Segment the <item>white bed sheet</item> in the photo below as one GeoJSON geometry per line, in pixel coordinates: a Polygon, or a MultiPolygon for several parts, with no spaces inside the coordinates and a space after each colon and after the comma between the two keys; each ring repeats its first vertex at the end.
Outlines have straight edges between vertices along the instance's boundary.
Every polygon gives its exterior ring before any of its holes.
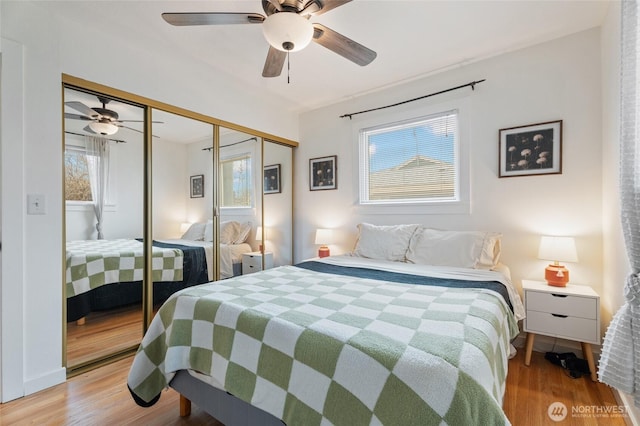
{"type": "MultiPolygon", "coordinates": [[[[233,276],[233,263],[242,263],[242,254],[248,252],[252,251],[251,245],[245,243],[232,245],[220,244],[220,279],[228,278],[233,276]]],[[[213,281],[213,243],[209,241],[199,241],[179,239],[166,239],[164,240],[156,240],[164,243],[175,244],[188,246],[203,247],[205,251],[209,281],[213,281]]]]}

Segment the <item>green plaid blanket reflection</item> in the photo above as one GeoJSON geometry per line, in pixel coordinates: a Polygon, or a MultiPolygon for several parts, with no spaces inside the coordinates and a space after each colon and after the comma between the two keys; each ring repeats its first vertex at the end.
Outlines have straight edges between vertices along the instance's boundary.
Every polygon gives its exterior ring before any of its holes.
{"type": "Polygon", "coordinates": [[[151,323],[132,365],[128,380],[129,389],[143,400],[150,401],[166,387],[177,370],[191,369],[212,377],[233,395],[280,418],[289,426],[330,424],[341,425],[391,424],[395,425],[468,424],[473,421],[485,425],[507,424],[501,405],[505,387],[509,341],[519,332],[514,317],[503,300],[492,292],[410,285],[315,272],[290,265],[184,290],[167,301],[151,323]]]}
{"type": "MultiPolygon", "coordinates": [[[[120,282],[142,281],[144,268],[143,243],[136,240],[118,239],[116,240],[80,240],[67,242],[66,251],[66,290],[67,298],[89,291],[103,285],[120,282]]],[[[152,259],[153,281],[181,281],[183,277],[183,252],[178,249],[170,249],[153,247],[152,259]]]]}

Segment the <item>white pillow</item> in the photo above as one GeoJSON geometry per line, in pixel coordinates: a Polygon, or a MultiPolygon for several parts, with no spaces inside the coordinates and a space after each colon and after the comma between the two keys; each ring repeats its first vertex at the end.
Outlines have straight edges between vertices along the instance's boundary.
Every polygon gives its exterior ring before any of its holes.
{"type": "Polygon", "coordinates": [[[357,224],[359,230],[359,234],[353,254],[358,256],[381,260],[400,261],[405,261],[407,252],[411,238],[414,233],[420,226],[415,224],[403,225],[378,226],[366,223],[357,224]]]}
{"type": "Polygon", "coordinates": [[[201,241],[204,239],[205,227],[205,223],[193,223],[188,229],[182,236],[181,239],[195,241],[201,241]]]}
{"type": "Polygon", "coordinates": [[[213,221],[209,219],[206,223],[204,234],[204,241],[210,242],[213,241],[213,221]]]}
{"type": "Polygon", "coordinates": [[[411,241],[407,256],[407,261],[418,264],[483,269],[492,269],[497,265],[500,255],[500,244],[501,234],[492,232],[476,231],[445,231],[423,228],[417,232],[415,237],[411,241]]]}
{"type": "Polygon", "coordinates": [[[233,244],[233,242],[236,238],[240,230],[240,223],[236,221],[224,221],[220,223],[220,243],[225,244],[233,244]]]}
{"type": "Polygon", "coordinates": [[[245,242],[248,237],[250,232],[252,228],[252,226],[251,222],[246,222],[240,225],[239,223],[239,229],[235,237],[232,242],[232,244],[240,244],[245,242]]]}

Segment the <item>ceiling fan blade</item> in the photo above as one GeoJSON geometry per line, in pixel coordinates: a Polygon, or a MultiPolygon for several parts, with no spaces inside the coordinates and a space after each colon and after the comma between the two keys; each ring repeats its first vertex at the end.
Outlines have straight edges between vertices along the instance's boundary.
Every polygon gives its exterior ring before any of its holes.
{"type": "Polygon", "coordinates": [[[274,48],[275,47],[270,46],[263,70],[262,75],[264,77],[276,77],[281,74],[286,57],[287,53],[274,48]]]}
{"type": "Polygon", "coordinates": [[[65,118],[72,119],[82,120],[89,121],[93,121],[95,120],[90,117],[89,117],[82,115],[76,114],[66,113],[64,114],[65,118]]]}
{"type": "Polygon", "coordinates": [[[64,104],[84,114],[90,118],[93,119],[100,117],[100,114],[96,111],[90,108],[81,102],[77,101],[69,101],[64,104]]]}
{"type": "Polygon", "coordinates": [[[312,15],[317,16],[327,12],[333,9],[343,5],[352,1],[353,0],[312,0],[303,9],[300,14],[304,16],[305,15],[312,15]]]}
{"type": "Polygon", "coordinates": [[[214,12],[202,12],[200,13],[163,13],[162,18],[168,23],[175,26],[211,25],[243,24],[262,23],[265,18],[263,15],[255,13],[236,13],[214,12]]]}
{"type": "Polygon", "coordinates": [[[330,50],[359,65],[364,66],[372,62],[377,56],[376,52],[320,24],[313,24],[314,30],[313,40],[317,43],[330,50]]]}

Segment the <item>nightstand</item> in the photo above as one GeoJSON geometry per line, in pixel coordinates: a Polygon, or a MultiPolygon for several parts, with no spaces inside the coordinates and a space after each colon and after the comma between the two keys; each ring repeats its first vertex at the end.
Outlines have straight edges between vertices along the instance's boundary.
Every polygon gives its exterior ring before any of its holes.
{"type": "Polygon", "coordinates": [[[243,254],[242,263],[242,273],[243,275],[263,270],[262,263],[262,257],[264,256],[264,269],[268,269],[273,267],[273,252],[264,252],[264,254],[260,252],[249,252],[243,254]]]}
{"type": "Polygon", "coordinates": [[[522,285],[524,293],[526,316],[524,323],[524,329],[527,333],[526,344],[525,365],[529,366],[535,335],[538,334],[566,339],[581,342],[583,354],[588,363],[592,380],[596,382],[597,378],[591,344],[600,344],[600,302],[599,295],[590,287],[586,286],[569,284],[565,287],[557,287],[549,286],[546,282],[523,280],[522,285]]]}

